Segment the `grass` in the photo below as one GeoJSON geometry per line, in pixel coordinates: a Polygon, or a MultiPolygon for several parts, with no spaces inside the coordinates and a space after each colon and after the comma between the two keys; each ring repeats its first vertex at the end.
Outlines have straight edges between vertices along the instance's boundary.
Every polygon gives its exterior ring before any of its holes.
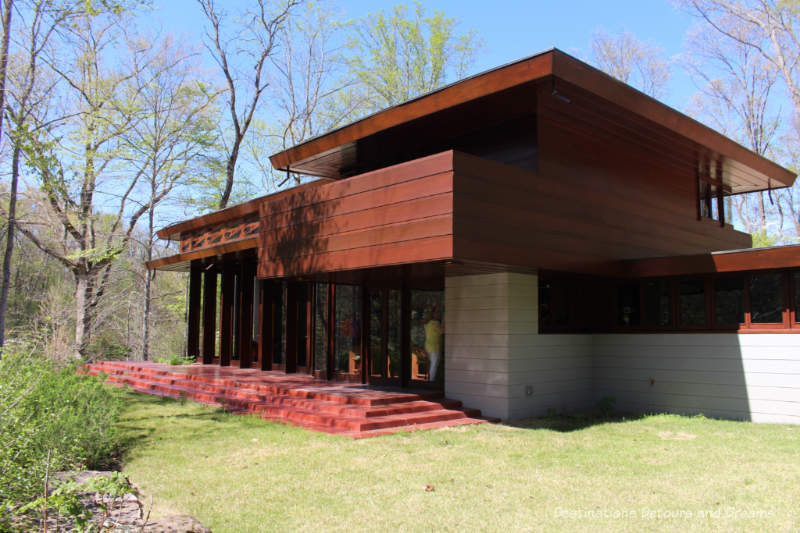
{"type": "Polygon", "coordinates": [[[800,427],[756,424],[669,415],[605,422],[566,418],[540,419],[516,425],[486,425],[406,433],[355,441],[243,416],[236,416],[196,404],[127,393],[123,427],[128,444],[124,470],[146,495],[154,497],[154,514],[185,513],[193,515],[216,533],[250,531],[649,531],[797,531],[800,526],[800,427]]]}

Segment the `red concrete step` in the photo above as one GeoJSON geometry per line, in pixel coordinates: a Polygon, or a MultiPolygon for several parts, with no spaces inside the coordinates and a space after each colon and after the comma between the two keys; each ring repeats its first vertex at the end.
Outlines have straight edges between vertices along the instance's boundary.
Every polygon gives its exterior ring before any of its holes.
{"type": "Polygon", "coordinates": [[[250,413],[266,419],[298,425],[313,430],[355,438],[380,435],[398,431],[485,422],[480,416],[480,411],[463,408],[459,401],[445,399],[440,392],[413,392],[384,390],[353,384],[342,384],[316,380],[310,377],[229,367],[224,368],[198,365],[191,365],[175,367],[154,363],[102,362],[85,366],[81,371],[94,375],[105,374],[108,382],[116,386],[129,386],[135,391],[158,396],[189,399],[201,403],[218,406],[235,413],[250,413]]]}

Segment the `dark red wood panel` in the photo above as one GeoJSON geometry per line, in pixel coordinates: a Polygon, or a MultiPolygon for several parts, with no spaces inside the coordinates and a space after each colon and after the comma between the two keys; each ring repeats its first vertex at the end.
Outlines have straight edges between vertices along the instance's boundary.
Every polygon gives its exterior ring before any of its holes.
{"type": "Polygon", "coordinates": [[[259,277],[264,278],[321,273],[447,259],[452,257],[452,224],[453,152],[449,151],[340,181],[328,183],[311,190],[271,201],[267,198],[261,208],[261,226],[259,246],[259,277]]]}

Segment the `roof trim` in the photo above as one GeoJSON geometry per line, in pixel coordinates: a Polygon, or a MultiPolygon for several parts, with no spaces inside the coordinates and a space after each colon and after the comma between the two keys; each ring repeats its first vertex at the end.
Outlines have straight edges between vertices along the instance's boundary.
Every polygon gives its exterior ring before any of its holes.
{"type": "Polygon", "coordinates": [[[566,53],[554,48],[547,51],[483,72],[403,103],[396,105],[272,155],[270,160],[274,168],[281,170],[291,170],[294,164],[316,156],[320,156],[361,139],[434,113],[529,82],[543,79],[550,76],[566,81],[679,134],[717,153],[746,165],[776,181],[775,187],[791,186],[796,178],[794,173],[761,156],[695,120],[566,53]]]}

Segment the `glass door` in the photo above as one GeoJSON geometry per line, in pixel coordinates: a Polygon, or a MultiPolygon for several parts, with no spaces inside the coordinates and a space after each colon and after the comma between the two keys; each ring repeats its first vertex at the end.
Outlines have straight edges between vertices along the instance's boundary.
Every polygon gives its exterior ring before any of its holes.
{"type": "Polygon", "coordinates": [[[368,310],[368,334],[367,355],[369,363],[369,378],[371,383],[400,384],[402,359],[401,354],[402,333],[401,298],[401,291],[397,289],[369,289],[368,310]]]}
{"type": "Polygon", "coordinates": [[[443,386],[444,366],[444,291],[438,290],[410,290],[410,361],[409,385],[413,387],[425,384],[431,384],[437,386],[443,386]]]}

